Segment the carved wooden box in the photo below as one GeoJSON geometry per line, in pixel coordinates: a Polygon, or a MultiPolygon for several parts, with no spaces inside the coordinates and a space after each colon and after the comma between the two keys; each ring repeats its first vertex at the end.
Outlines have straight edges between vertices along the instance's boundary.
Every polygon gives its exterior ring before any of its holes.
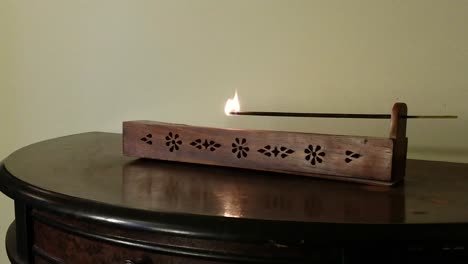
{"type": "Polygon", "coordinates": [[[404,104],[396,104],[392,116],[391,136],[387,138],[333,135],[259,130],[247,130],[201,127],[163,123],[151,121],[128,121],[123,123],[123,153],[128,156],[184,162],[234,167],[301,175],[308,176],[386,185],[392,184],[403,178],[405,165],[406,155],[405,119],[398,117],[406,114],[406,108],[404,104]]]}

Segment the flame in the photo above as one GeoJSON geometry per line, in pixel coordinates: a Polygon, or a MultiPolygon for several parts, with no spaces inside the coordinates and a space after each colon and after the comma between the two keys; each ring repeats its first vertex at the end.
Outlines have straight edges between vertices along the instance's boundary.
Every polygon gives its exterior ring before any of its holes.
{"type": "Polygon", "coordinates": [[[240,104],[238,98],[237,91],[236,91],[234,96],[232,99],[230,98],[226,101],[225,108],[224,107],[225,114],[229,116],[231,112],[240,112],[240,104]]]}

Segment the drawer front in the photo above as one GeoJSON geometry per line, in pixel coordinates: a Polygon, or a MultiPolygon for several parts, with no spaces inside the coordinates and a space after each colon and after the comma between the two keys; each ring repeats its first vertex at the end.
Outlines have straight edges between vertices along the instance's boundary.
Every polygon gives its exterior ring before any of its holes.
{"type": "Polygon", "coordinates": [[[145,258],[153,261],[149,263],[198,263],[202,264],[219,263],[269,263],[282,264],[309,263],[313,260],[322,260],[324,255],[342,257],[335,248],[319,248],[311,247],[305,248],[303,241],[286,244],[272,240],[266,241],[230,241],[183,236],[166,233],[153,232],[139,229],[130,229],[118,224],[106,224],[94,219],[85,219],[72,216],[33,209],[31,214],[34,231],[34,253],[39,257],[51,263],[91,263],[106,263],[145,264],[145,258]]]}
{"type": "Polygon", "coordinates": [[[39,256],[36,255],[34,258],[34,264],[54,264],[57,262],[54,262],[48,261],[39,256]]]}
{"type": "Polygon", "coordinates": [[[102,264],[106,263],[119,264],[180,264],[184,263],[199,264],[218,264],[227,262],[218,262],[194,258],[167,255],[149,252],[129,246],[127,247],[84,237],[68,233],[38,221],[34,221],[34,246],[33,251],[35,255],[36,263],[45,263],[90,264],[102,264]]]}

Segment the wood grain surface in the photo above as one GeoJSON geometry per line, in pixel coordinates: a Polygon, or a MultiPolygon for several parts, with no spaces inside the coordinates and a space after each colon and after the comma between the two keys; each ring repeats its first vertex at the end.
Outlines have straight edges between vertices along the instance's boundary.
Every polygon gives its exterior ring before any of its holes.
{"type": "Polygon", "coordinates": [[[255,130],[247,130],[201,127],[163,123],[151,121],[129,121],[123,123],[123,151],[126,156],[195,163],[234,167],[294,174],[316,177],[333,177],[338,179],[351,180],[355,179],[387,182],[392,180],[392,160],[394,145],[394,139],[369,137],[332,135],[290,132],[255,130]]]}

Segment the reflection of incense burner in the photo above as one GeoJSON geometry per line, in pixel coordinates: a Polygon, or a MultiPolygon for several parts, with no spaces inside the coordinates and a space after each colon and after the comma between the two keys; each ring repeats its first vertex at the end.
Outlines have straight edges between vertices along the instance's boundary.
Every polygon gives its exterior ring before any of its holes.
{"type": "Polygon", "coordinates": [[[407,142],[406,133],[406,104],[395,104],[391,117],[390,138],[384,138],[332,135],[290,132],[251,130],[241,130],[200,127],[161,123],[149,121],[131,121],[123,123],[123,150],[125,155],[129,156],[214,165],[253,169],[303,175],[308,176],[376,184],[392,184],[404,178],[405,169],[407,142]]]}
{"type": "Polygon", "coordinates": [[[144,206],[147,210],[165,211],[195,214],[205,214],[222,216],[250,218],[261,215],[263,219],[293,221],[342,222],[346,221],[356,223],[364,221],[385,222],[394,222],[402,221],[405,203],[401,193],[403,189],[396,188],[389,189],[383,187],[354,185],[325,181],[307,181],[298,177],[286,179],[275,174],[253,171],[150,160],[141,160],[127,163],[123,169],[123,191],[125,204],[129,206],[144,206]]]}

